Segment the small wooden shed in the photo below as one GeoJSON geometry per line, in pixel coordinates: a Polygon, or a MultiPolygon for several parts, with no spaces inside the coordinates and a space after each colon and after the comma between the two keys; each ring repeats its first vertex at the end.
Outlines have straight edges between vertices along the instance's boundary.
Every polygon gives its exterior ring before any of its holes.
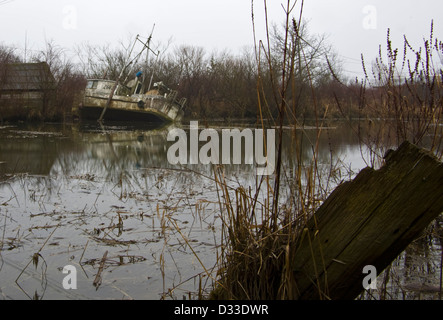
{"type": "Polygon", "coordinates": [[[0,120],[6,118],[20,118],[24,117],[28,118],[33,116],[44,115],[55,93],[55,80],[46,61],[37,63],[17,63],[0,65],[0,120]]]}

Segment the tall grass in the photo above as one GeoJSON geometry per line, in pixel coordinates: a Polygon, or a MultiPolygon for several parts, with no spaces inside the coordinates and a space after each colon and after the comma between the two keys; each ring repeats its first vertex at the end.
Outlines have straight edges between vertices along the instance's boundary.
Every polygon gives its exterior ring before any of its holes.
{"type": "MultiPolygon", "coordinates": [[[[267,2],[264,1],[266,28],[266,41],[256,41],[256,60],[259,70],[272,75],[273,96],[265,95],[263,79],[259,76],[257,82],[258,112],[261,127],[272,126],[276,128],[276,156],[275,175],[258,177],[255,191],[241,186],[231,191],[220,167],[213,169],[220,190],[223,216],[223,243],[219,273],[219,281],[210,298],[219,299],[296,299],[298,295],[292,269],[298,239],[301,234],[313,242],[313,234],[303,228],[317,207],[332,174],[322,174],[318,161],[318,141],[322,131],[324,114],[319,113],[314,93],[312,93],[316,135],[314,140],[307,140],[302,131],[297,130],[296,99],[290,99],[290,92],[297,84],[297,78],[294,72],[296,58],[305,55],[303,48],[296,48],[297,41],[301,41],[299,33],[304,3],[296,7],[297,2],[288,1],[283,8],[285,25],[282,46],[278,54],[272,50],[267,13],[267,2]],[[291,133],[297,160],[295,168],[287,168],[282,160],[283,139],[284,131],[288,125],[293,128],[291,133]],[[267,110],[271,109],[276,104],[278,117],[271,123],[264,120],[267,110]],[[309,162],[301,159],[302,149],[308,141],[312,156],[309,162]],[[289,190],[289,196],[284,192],[289,190]]],[[[320,298],[325,298],[326,285],[318,282],[320,298]]],[[[320,264],[316,266],[319,270],[324,267],[320,264]]]]}
{"type": "MultiPolygon", "coordinates": [[[[393,47],[390,30],[388,28],[385,51],[380,45],[378,56],[369,68],[362,55],[362,66],[365,76],[361,83],[357,99],[360,111],[369,121],[371,133],[364,129],[359,122],[356,131],[363,145],[367,146],[371,151],[368,163],[372,166],[379,165],[382,158],[387,149],[398,146],[406,140],[432,151],[440,160],[443,155],[443,137],[442,133],[443,107],[443,42],[434,37],[434,29],[432,20],[428,39],[424,38],[422,47],[413,47],[407,37],[403,36],[403,51],[393,47]]],[[[344,109],[336,99],[339,109],[344,109]]]]}

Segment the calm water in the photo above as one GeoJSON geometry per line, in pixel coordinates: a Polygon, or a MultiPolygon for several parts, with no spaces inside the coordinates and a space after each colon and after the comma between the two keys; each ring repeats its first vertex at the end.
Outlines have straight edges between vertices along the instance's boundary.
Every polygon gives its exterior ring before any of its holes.
{"type": "MultiPolygon", "coordinates": [[[[216,185],[212,179],[212,168],[208,165],[173,166],[168,162],[167,152],[172,143],[167,141],[167,134],[171,127],[154,128],[120,124],[101,127],[95,123],[72,125],[7,125],[0,127],[0,204],[0,235],[1,239],[0,274],[0,299],[26,299],[36,297],[46,299],[184,299],[194,298],[200,283],[209,289],[212,282],[207,273],[216,274],[214,268],[220,243],[220,209],[216,185]],[[63,289],[63,268],[68,264],[77,269],[77,290],[63,289]],[[107,256],[102,265],[100,285],[93,285],[105,252],[107,256]],[[33,255],[39,259],[33,263],[33,255]]],[[[362,157],[368,154],[366,148],[361,147],[353,131],[339,123],[324,130],[319,141],[319,166],[324,168],[337,167],[332,185],[351,178],[366,164],[362,157]]],[[[400,282],[407,278],[415,285],[428,282],[434,287],[439,280],[440,256],[440,243],[425,238],[428,243],[413,254],[406,252],[397,263],[400,282]],[[412,260],[424,256],[421,261],[412,260]]],[[[257,179],[254,165],[226,165],[225,172],[233,186],[238,185],[254,187],[257,179]]],[[[286,130],[284,144],[284,166],[288,173],[296,166],[293,131],[286,130]]],[[[302,159],[309,161],[312,155],[311,141],[315,141],[316,130],[297,130],[297,139],[303,138],[302,159]]],[[[409,292],[416,292],[417,288],[410,285],[409,292]]],[[[396,288],[398,298],[404,291],[396,288]]],[[[210,127],[222,129],[220,125],[210,127]]]]}

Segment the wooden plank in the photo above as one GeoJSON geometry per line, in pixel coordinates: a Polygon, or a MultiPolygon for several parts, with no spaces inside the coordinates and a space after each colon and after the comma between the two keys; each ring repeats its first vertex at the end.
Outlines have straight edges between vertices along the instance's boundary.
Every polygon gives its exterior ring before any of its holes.
{"type": "Polygon", "coordinates": [[[294,274],[299,299],[354,299],[363,289],[362,281],[365,276],[362,269],[367,265],[374,265],[379,273],[390,264],[443,210],[443,165],[432,155],[426,151],[418,148],[409,142],[405,142],[395,151],[388,152],[385,158],[385,165],[378,170],[364,168],[353,181],[347,182],[337,187],[309,221],[304,233],[295,243],[294,274]]]}

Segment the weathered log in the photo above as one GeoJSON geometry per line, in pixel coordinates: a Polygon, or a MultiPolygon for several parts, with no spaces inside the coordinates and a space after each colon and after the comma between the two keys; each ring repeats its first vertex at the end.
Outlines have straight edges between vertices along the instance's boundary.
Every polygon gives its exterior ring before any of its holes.
{"type": "Polygon", "coordinates": [[[309,221],[304,233],[300,235],[296,245],[294,260],[294,273],[299,299],[355,299],[363,290],[363,278],[368,275],[362,272],[366,265],[374,266],[379,274],[443,211],[443,164],[428,152],[406,141],[395,151],[386,153],[384,166],[377,170],[366,168],[361,171],[353,181],[343,183],[334,190],[309,221]]]}

